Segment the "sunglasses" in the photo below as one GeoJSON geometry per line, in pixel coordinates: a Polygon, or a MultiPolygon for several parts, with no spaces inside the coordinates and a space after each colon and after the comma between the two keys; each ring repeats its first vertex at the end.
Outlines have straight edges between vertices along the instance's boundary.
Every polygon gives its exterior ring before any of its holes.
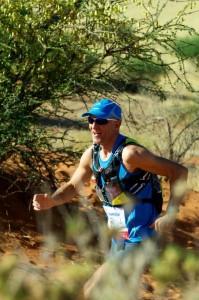
{"type": "Polygon", "coordinates": [[[88,123],[91,124],[96,123],[98,125],[105,125],[110,121],[108,119],[98,118],[93,118],[89,116],[88,119],[88,123]]]}

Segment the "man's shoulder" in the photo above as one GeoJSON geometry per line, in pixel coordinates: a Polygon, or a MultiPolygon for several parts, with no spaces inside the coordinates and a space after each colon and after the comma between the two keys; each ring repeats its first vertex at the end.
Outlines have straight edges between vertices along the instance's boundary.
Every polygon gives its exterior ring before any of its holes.
{"type": "Polygon", "coordinates": [[[83,153],[81,157],[80,163],[88,163],[90,166],[90,164],[92,157],[92,149],[93,147],[91,146],[87,148],[83,153]]]}
{"type": "Polygon", "coordinates": [[[88,156],[91,157],[92,156],[93,146],[92,144],[91,146],[90,146],[85,150],[83,154],[84,156],[88,156]]]}
{"type": "Polygon", "coordinates": [[[144,147],[138,144],[128,144],[124,146],[122,153],[122,155],[138,155],[145,154],[143,153],[147,150],[144,147]]]}
{"type": "Polygon", "coordinates": [[[128,144],[123,148],[122,155],[122,160],[125,166],[126,165],[130,164],[133,166],[137,165],[135,166],[139,167],[140,161],[143,161],[146,155],[147,151],[147,149],[140,145],[136,144],[128,144]]]}

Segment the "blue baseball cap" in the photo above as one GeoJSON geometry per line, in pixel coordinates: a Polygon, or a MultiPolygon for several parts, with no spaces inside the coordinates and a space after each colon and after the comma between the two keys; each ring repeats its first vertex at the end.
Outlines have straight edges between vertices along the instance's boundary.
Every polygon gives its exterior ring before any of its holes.
{"type": "Polygon", "coordinates": [[[121,116],[122,112],[120,107],[117,103],[110,99],[106,98],[101,98],[103,99],[100,99],[95,103],[93,105],[88,111],[88,112],[82,114],[82,117],[93,116],[98,117],[96,118],[111,119],[121,120],[121,116]]]}

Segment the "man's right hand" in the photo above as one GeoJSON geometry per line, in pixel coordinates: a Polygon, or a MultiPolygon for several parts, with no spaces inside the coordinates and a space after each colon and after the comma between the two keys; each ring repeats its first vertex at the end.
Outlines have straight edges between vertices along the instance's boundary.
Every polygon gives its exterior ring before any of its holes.
{"type": "Polygon", "coordinates": [[[49,194],[35,194],[33,198],[33,207],[35,211],[46,210],[51,208],[55,206],[56,206],[56,202],[54,201],[52,201],[54,200],[47,195],[49,194]]]}

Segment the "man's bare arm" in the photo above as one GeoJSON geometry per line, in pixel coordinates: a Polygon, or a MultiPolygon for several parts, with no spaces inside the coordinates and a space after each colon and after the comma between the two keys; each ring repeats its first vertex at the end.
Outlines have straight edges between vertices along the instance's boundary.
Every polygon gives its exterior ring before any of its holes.
{"type": "MultiPolygon", "coordinates": [[[[170,222],[170,218],[174,220],[180,204],[185,195],[188,172],[187,168],[177,163],[172,161],[155,155],[149,151],[141,147],[135,146],[128,146],[123,152],[123,162],[127,169],[131,172],[137,169],[142,169],[158,175],[167,177],[169,181],[170,185],[170,196],[167,208],[166,215],[168,218],[168,223],[170,222]]],[[[160,217],[156,222],[155,227],[159,232],[163,223],[160,217]]],[[[166,218],[163,219],[166,220],[166,218]]]]}
{"type": "Polygon", "coordinates": [[[77,168],[69,181],[60,187],[51,197],[51,198],[57,202],[61,202],[60,201],[64,203],[70,200],[75,196],[80,193],[81,190],[85,183],[89,181],[91,177],[92,173],[91,166],[91,150],[89,147],[89,149],[85,151],[80,160],[80,162],[77,168]]]}
{"type": "Polygon", "coordinates": [[[77,168],[69,181],[56,190],[52,195],[44,194],[38,194],[34,195],[33,200],[33,206],[35,210],[42,210],[51,208],[55,206],[61,205],[68,202],[73,198],[79,194],[82,187],[91,177],[92,173],[91,166],[91,155],[92,151],[89,147],[83,154],[80,160],[79,166],[77,168]]]}

